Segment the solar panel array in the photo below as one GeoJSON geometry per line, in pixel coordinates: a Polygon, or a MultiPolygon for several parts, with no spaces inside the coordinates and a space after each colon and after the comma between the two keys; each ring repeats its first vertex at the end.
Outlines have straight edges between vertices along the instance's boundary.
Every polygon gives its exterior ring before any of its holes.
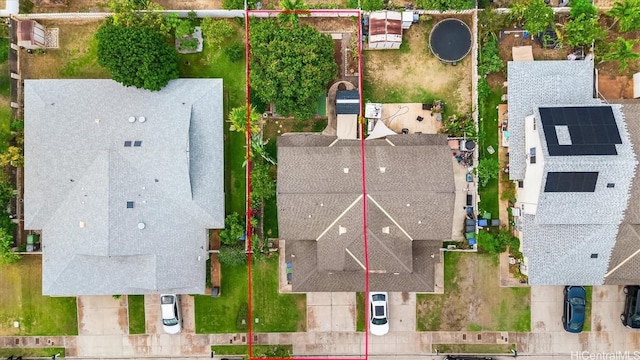
{"type": "Polygon", "coordinates": [[[594,192],[599,172],[549,172],[547,176],[544,192],[594,192]]]}
{"type": "Polygon", "coordinates": [[[617,155],[615,144],[622,144],[621,137],[611,107],[607,106],[595,106],[591,107],[567,107],[539,108],[543,128],[550,156],[610,155],[617,155]],[[571,137],[571,145],[560,145],[556,131],[556,126],[567,126],[571,137]]]}

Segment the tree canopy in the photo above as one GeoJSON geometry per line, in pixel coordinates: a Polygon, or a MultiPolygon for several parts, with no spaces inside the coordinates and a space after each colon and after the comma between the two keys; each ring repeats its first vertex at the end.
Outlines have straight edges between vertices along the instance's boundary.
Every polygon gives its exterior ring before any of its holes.
{"type": "Polygon", "coordinates": [[[607,14],[615,18],[619,25],[619,30],[622,32],[634,31],[640,29],[640,0],[617,0],[607,14]]]}
{"type": "Polygon", "coordinates": [[[456,10],[469,9],[474,7],[474,3],[469,0],[418,0],[416,4],[420,8],[430,10],[446,11],[447,10],[456,10]]]}
{"type": "Polygon", "coordinates": [[[545,4],[543,0],[530,0],[528,3],[526,8],[523,13],[525,21],[523,28],[533,36],[544,31],[553,24],[554,18],[554,13],[552,8],[545,4]]]}
{"type": "Polygon", "coordinates": [[[572,19],[565,25],[565,42],[570,46],[574,47],[584,45],[591,45],[596,40],[603,38],[606,34],[604,30],[599,26],[598,17],[591,17],[586,14],[580,14],[577,19],[572,19]]]}
{"type": "Polygon", "coordinates": [[[178,70],[177,66],[178,56],[176,49],[168,44],[161,33],[149,27],[130,27],[118,26],[107,20],[98,30],[95,36],[98,41],[98,63],[111,73],[112,79],[125,85],[157,91],[166,85],[169,81],[178,77],[178,70]]]}
{"type": "Polygon", "coordinates": [[[250,78],[252,91],[265,103],[275,103],[277,112],[284,116],[293,116],[299,119],[309,119],[315,114],[317,97],[326,92],[326,88],[330,81],[336,77],[338,69],[333,56],[334,43],[329,35],[321,34],[314,28],[307,25],[299,25],[282,22],[276,19],[253,19],[251,26],[250,49],[251,53],[250,65],[251,69],[250,78]]]}
{"type": "Polygon", "coordinates": [[[618,71],[622,72],[627,69],[629,62],[634,61],[640,59],[640,53],[633,51],[633,46],[639,41],[638,39],[630,40],[625,40],[624,38],[618,37],[616,41],[612,45],[611,49],[609,53],[603,56],[603,61],[616,61],[619,63],[619,67],[618,71]]]}

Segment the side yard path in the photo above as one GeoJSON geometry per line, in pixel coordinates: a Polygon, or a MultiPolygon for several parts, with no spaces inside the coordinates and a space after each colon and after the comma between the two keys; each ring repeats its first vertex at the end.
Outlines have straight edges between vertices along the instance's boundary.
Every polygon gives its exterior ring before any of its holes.
{"type": "MultiPolygon", "coordinates": [[[[578,336],[561,331],[550,331],[542,333],[486,332],[443,332],[402,332],[386,335],[384,339],[385,346],[375,349],[370,349],[370,354],[395,354],[400,355],[434,353],[439,344],[516,344],[519,354],[535,353],[536,355],[555,354],[569,354],[573,351],[596,351],[600,352],[623,351],[633,351],[640,348],[640,332],[626,332],[614,339],[610,338],[610,333],[604,331],[583,333],[578,336]]],[[[198,357],[210,356],[211,345],[243,345],[247,342],[246,334],[228,334],[206,335],[184,334],[173,336],[161,334],[151,335],[38,337],[14,337],[10,336],[0,337],[0,348],[15,348],[66,347],[66,357],[92,358],[101,357],[105,358],[169,356],[198,357]]],[[[293,344],[293,352],[295,356],[360,355],[364,354],[364,334],[349,332],[328,332],[306,333],[270,333],[254,334],[254,344],[293,344]]]]}

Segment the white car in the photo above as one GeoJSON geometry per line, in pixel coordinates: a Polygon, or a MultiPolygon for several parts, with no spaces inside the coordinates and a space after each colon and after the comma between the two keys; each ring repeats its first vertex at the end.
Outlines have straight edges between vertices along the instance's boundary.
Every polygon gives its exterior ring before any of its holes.
{"type": "Polygon", "coordinates": [[[372,292],[369,294],[370,312],[370,330],[373,335],[381,336],[387,334],[389,330],[388,298],[388,294],[385,292],[372,292]]]}
{"type": "Polygon", "coordinates": [[[169,334],[177,334],[181,332],[182,321],[178,296],[174,294],[162,294],[160,297],[162,321],[164,331],[169,334]]]}

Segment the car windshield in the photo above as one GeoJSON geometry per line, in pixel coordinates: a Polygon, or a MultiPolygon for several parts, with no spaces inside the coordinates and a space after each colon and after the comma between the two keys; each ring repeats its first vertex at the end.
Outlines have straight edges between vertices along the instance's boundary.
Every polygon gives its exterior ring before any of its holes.
{"type": "Polygon", "coordinates": [[[178,320],[177,318],[174,318],[170,319],[163,319],[163,324],[166,326],[173,326],[178,324],[178,320]]]}
{"type": "Polygon", "coordinates": [[[161,304],[172,304],[174,301],[174,297],[170,295],[165,295],[161,297],[161,304]]]}
{"type": "Polygon", "coordinates": [[[385,295],[383,294],[373,294],[372,297],[372,301],[385,301],[385,295]]]}
{"type": "Polygon", "coordinates": [[[376,318],[372,319],[372,324],[377,325],[383,325],[387,323],[387,319],[385,318],[376,318]]]}
{"type": "Polygon", "coordinates": [[[573,298],[569,300],[572,305],[585,305],[586,303],[584,299],[580,298],[573,298]]]}

